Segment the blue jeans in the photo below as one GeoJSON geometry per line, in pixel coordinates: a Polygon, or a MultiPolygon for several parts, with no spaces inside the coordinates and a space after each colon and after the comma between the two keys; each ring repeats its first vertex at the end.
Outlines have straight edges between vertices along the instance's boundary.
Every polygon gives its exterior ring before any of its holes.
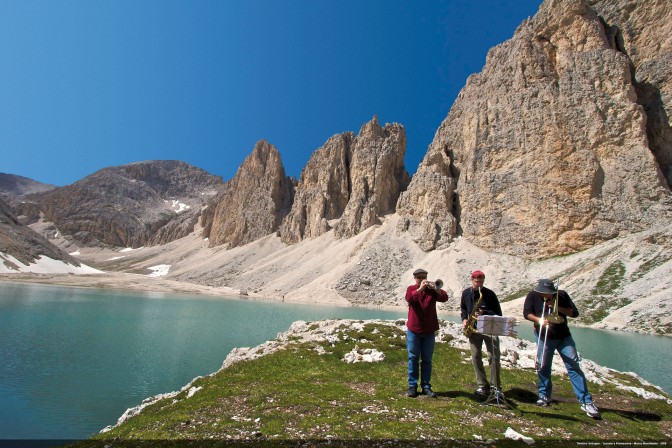
{"type": "MultiPolygon", "coordinates": [[[[566,367],[572,387],[577,398],[580,403],[588,403],[592,402],[592,397],[589,393],[585,376],[580,367],[578,354],[576,350],[575,343],[571,335],[561,339],[547,339],[543,356],[542,368],[538,369],[538,386],[539,396],[551,398],[552,388],[551,374],[553,357],[556,350],[560,355],[566,367]]],[[[537,355],[537,359],[541,360],[541,352],[544,347],[544,332],[541,333],[543,337],[539,338],[539,333],[535,331],[538,346],[537,355]]]]}
{"type": "Polygon", "coordinates": [[[407,330],[408,369],[408,383],[409,387],[417,388],[419,377],[419,367],[421,371],[421,385],[422,389],[431,388],[430,380],[432,369],[432,359],[435,342],[435,332],[420,334],[407,330]]]}

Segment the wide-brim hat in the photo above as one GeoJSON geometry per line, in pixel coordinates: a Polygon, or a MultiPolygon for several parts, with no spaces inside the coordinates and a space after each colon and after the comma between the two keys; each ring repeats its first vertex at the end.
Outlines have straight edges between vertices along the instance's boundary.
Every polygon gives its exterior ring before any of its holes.
{"type": "Polygon", "coordinates": [[[549,279],[539,279],[537,285],[534,290],[539,293],[546,294],[554,294],[558,291],[553,281],[549,279]]]}

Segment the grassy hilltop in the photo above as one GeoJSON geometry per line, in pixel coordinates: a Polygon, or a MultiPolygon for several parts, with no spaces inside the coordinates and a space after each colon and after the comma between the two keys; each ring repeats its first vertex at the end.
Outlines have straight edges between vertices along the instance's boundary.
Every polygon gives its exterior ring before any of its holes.
{"type": "MultiPolygon", "coordinates": [[[[503,436],[508,427],[539,442],[579,443],[584,442],[672,442],[672,408],[668,399],[646,399],[622,386],[634,386],[659,395],[661,391],[626,374],[614,373],[621,385],[589,383],[590,389],[603,414],[603,420],[592,420],[580,410],[566,375],[554,375],[554,404],[547,408],[536,407],[536,375],[533,369],[502,369],[503,390],[514,409],[485,406],[473,395],[474,375],[468,352],[446,343],[456,336],[444,333],[436,346],[432,382],[438,398],[419,397],[414,399],[405,397],[407,356],[402,321],[332,321],[336,323],[326,334],[319,323],[307,324],[299,334],[287,332],[281,344],[276,341],[241,352],[244,356],[213,375],[197,379],[177,395],[160,400],[120,425],[83,443],[90,446],[119,446],[128,441],[139,441],[144,446],[180,445],[188,442],[197,446],[207,440],[224,445],[231,441],[257,446],[321,446],[358,445],[395,446],[403,443],[439,446],[451,441],[478,445],[525,444],[508,440],[503,436]],[[386,355],[382,362],[348,364],[341,359],[355,347],[381,350],[386,355]]],[[[453,325],[443,321],[442,328],[453,325]]]]}

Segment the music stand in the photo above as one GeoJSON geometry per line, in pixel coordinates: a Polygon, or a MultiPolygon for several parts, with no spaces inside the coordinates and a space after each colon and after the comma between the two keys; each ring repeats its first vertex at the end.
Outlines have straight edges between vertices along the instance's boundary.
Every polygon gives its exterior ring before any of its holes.
{"type": "MultiPolygon", "coordinates": [[[[491,361],[495,357],[494,350],[494,342],[493,338],[496,336],[509,336],[518,337],[515,328],[518,324],[516,319],[512,317],[508,317],[491,315],[480,315],[477,320],[477,332],[490,337],[490,346],[491,361]]],[[[504,396],[497,381],[493,376],[493,370],[490,365],[490,380],[492,387],[489,395],[485,402],[482,403],[482,406],[493,404],[511,409],[511,406],[504,396]]]]}

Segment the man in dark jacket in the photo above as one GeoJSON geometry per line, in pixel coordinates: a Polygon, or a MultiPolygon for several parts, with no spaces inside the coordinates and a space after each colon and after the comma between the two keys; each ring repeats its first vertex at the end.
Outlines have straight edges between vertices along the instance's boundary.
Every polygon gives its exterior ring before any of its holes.
{"type": "MultiPolygon", "coordinates": [[[[500,345],[498,336],[486,335],[473,331],[469,337],[472,363],[476,377],[477,383],[476,395],[487,397],[490,392],[490,385],[486,376],[482,359],[482,348],[484,340],[489,356],[490,378],[494,382],[493,387],[500,388],[500,345]]],[[[495,293],[484,286],[485,275],[482,271],[478,270],[471,273],[471,285],[462,292],[460,308],[464,331],[467,327],[469,319],[482,293],[482,298],[476,311],[476,315],[493,315],[502,316],[501,306],[495,293]]],[[[474,328],[477,323],[473,322],[474,328]]]]}
{"type": "Polygon", "coordinates": [[[553,357],[555,350],[559,353],[566,367],[572,387],[583,411],[592,418],[601,418],[600,412],[594,404],[591,395],[588,390],[586,379],[579,365],[579,356],[567,323],[567,317],[578,317],[579,312],[569,295],[564,290],[558,290],[553,281],[546,279],[540,279],[536,288],[528,293],[524,303],[524,317],[534,323],[534,332],[537,340],[538,388],[539,393],[538,406],[547,406],[551,403],[552,389],[551,373],[553,357]],[[553,312],[557,302],[557,313],[553,312]]]}
{"type": "Polygon", "coordinates": [[[432,367],[432,359],[435,341],[435,333],[439,328],[436,306],[436,302],[446,302],[448,297],[446,292],[427,280],[427,271],[423,269],[417,269],[413,274],[415,283],[407,288],[405,299],[409,305],[407,325],[408,375],[408,397],[418,397],[417,389],[419,377],[423,394],[432,397],[436,396],[431,387],[430,383],[432,367]]]}

